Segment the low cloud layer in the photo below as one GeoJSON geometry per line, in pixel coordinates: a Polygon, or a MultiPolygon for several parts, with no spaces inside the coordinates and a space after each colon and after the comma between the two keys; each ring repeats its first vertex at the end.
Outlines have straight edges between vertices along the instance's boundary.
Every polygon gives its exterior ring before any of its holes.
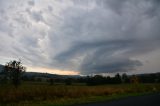
{"type": "Polygon", "coordinates": [[[21,58],[25,65],[36,67],[44,67],[52,69],[77,71],[81,74],[104,73],[129,72],[141,73],[150,72],[158,72],[160,68],[158,64],[159,60],[160,44],[160,4],[159,0],[53,0],[24,0],[26,1],[18,0],[0,0],[0,5],[0,58],[21,58]],[[154,56],[158,58],[149,58],[154,56]]]}

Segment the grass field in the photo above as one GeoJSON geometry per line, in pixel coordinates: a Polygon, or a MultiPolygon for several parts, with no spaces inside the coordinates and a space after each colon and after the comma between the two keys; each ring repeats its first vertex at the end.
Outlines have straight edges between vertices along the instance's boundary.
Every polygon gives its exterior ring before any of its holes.
{"type": "Polygon", "coordinates": [[[44,106],[67,105],[83,103],[94,102],[115,99],[128,96],[140,95],[143,94],[155,92],[160,92],[160,84],[129,84],[109,85],[90,86],[86,86],[85,84],[74,84],[70,86],[68,86],[61,84],[52,85],[52,86],[45,83],[24,83],[18,88],[17,89],[10,85],[8,85],[0,86],[0,103],[1,105],[24,106],[44,106]]]}

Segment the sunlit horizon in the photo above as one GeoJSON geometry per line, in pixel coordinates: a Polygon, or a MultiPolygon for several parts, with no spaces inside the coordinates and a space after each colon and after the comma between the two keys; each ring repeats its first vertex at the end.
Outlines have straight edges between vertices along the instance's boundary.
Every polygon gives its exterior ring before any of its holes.
{"type": "Polygon", "coordinates": [[[52,69],[41,67],[27,67],[27,71],[25,72],[33,72],[46,73],[54,74],[63,75],[80,75],[80,73],[76,71],[64,70],[52,69]]]}

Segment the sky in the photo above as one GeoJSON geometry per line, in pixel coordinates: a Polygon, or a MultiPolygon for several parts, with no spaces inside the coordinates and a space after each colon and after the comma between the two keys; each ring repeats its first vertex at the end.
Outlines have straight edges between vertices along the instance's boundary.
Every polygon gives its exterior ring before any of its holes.
{"type": "Polygon", "coordinates": [[[160,0],[0,0],[0,64],[4,64],[10,60],[21,59],[22,63],[27,67],[27,71],[42,72],[52,73],[56,74],[73,75],[82,74],[80,75],[99,74],[128,73],[128,74],[160,72],[160,0]]]}

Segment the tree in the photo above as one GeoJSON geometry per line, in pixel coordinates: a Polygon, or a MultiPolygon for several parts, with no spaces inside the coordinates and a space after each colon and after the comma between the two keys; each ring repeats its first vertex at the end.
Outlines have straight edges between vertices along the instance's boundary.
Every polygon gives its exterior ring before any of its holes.
{"type": "Polygon", "coordinates": [[[23,73],[25,72],[26,68],[22,65],[21,61],[19,61],[13,60],[15,61],[11,61],[7,63],[6,64],[4,67],[4,69],[5,77],[12,82],[12,83],[16,88],[20,85],[22,74],[23,73]]]}
{"type": "Polygon", "coordinates": [[[71,85],[72,83],[73,78],[72,80],[72,78],[68,78],[66,79],[65,80],[65,84],[67,85],[71,85]]]}
{"type": "Polygon", "coordinates": [[[119,73],[117,73],[114,78],[114,83],[118,84],[122,82],[121,79],[121,77],[119,73]]]}
{"type": "Polygon", "coordinates": [[[128,75],[125,73],[123,73],[122,76],[122,82],[125,83],[129,83],[130,81],[128,75]]]}
{"type": "Polygon", "coordinates": [[[86,77],[87,81],[86,80],[87,84],[88,85],[92,85],[90,86],[95,85],[100,85],[108,83],[107,80],[107,78],[101,75],[96,75],[94,76],[90,77],[92,76],[88,76],[86,77]]]}
{"type": "Polygon", "coordinates": [[[51,78],[48,80],[51,86],[52,85],[54,84],[54,80],[55,79],[51,78]]]}
{"type": "Polygon", "coordinates": [[[135,75],[132,75],[130,79],[131,83],[136,84],[140,83],[139,82],[139,78],[135,75]]]}

